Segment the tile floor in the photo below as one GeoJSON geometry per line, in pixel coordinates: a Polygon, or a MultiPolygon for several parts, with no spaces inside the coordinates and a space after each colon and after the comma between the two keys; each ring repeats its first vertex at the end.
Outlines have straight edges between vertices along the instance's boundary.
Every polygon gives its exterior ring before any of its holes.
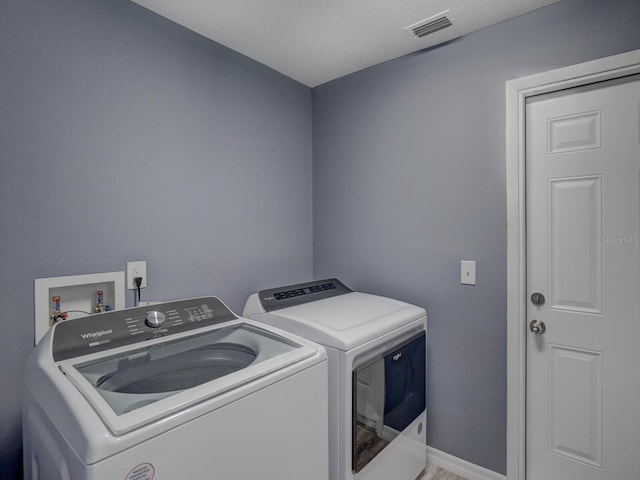
{"type": "Polygon", "coordinates": [[[432,464],[428,463],[424,475],[420,480],[466,480],[460,476],[438,467],[432,464]]]}

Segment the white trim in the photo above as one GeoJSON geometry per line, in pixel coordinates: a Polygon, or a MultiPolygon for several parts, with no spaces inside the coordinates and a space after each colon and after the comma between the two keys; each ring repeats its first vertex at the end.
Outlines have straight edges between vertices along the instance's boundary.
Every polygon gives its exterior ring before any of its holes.
{"type": "Polygon", "coordinates": [[[456,474],[468,480],[506,480],[506,477],[493,471],[469,462],[431,447],[427,446],[427,461],[432,464],[456,474]]]}
{"type": "Polygon", "coordinates": [[[526,307],[525,192],[525,159],[524,152],[525,138],[524,121],[526,97],[532,96],[640,73],[640,49],[629,52],[506,82],[506,161],[507,197],[507,412],[507,479],[512,480],[525,480],[525,467],[526,335],[526,307]]]}

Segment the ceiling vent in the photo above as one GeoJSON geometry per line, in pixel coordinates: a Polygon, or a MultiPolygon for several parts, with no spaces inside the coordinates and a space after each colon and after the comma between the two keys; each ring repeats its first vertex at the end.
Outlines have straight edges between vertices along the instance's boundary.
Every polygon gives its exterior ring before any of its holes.
{"type": "Polygon", "coordinates": [[[449,10],[445,11],[404,28],[415,38],[420,39],[428,35],[432,34],[453,25],[449,15],[449,10]]]}

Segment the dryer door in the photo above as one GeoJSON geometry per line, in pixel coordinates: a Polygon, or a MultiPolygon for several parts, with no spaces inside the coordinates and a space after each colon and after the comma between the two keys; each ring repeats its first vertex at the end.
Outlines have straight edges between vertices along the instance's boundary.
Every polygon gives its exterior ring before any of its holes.
{"type": "Polygon", "coordinates": [[[376,359],[354,369],[352,377],[353,412],[352,419],[352,470],[357,473],[362,469],[425,410],[426,386],[426,334],[423,332],[401,346],[385,353],[376,359]]]}

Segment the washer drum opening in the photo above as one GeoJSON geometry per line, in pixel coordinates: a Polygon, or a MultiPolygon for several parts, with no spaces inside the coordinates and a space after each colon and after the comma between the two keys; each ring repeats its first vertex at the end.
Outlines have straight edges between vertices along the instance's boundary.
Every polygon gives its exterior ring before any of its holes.
{"type": "Polygon", "coordinates": [[[245,368],[251,364],[257,357],[257,352],[247,346],[235,343],[216,343],[154,360],[144,357],[133,362],[126,360],[121,361],[117,370],[101,377],[96,383],[97,388],[111,392],[138,394],[173,392],[188,389],[224,376],[245,368]]]}

